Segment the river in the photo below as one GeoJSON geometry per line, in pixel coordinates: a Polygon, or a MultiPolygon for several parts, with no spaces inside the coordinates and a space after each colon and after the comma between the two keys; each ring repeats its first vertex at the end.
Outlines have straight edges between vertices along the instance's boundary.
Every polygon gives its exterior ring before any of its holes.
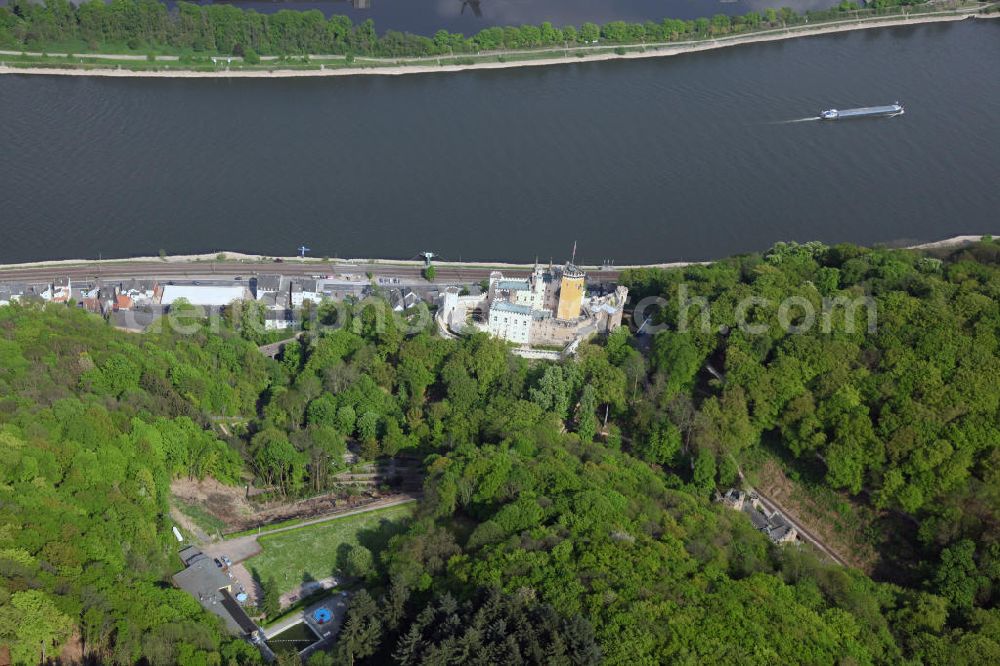
{"type": "Polygon", "coordinates": [[[668,58],[399,77],[340,77],[304,80],[114,79],[13,75],[0,77],[0,262],[229,250],[288,255],[304,242],[318,256],[410,258],[425,249],[451,260],[564,260],[577,240],[580,261],[623,263],[706,259],[765,248],[779,240],[875,243],[932,240],[965,233],[999,232],[997,175],[1000,164],[1000,20],[899,27],[752,45],[668,58]],[[795,122],[826,108],[890,103],[899,99],[907,114],[891,119],[795,122]]]}

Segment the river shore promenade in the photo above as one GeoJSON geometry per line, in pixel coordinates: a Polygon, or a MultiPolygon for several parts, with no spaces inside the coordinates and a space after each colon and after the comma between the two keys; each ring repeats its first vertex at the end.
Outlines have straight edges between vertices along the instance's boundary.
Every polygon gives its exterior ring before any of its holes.
{"type": "MultiPolygon", "coordinates": [[[[279,257],[233,252],[214,252],[202,254],[153,256],[94,260],[58,260],[8,264],[0,264],[0,280],[25,279],[50,276],[55,272],[77,278],[100,276],[117,278],[182,275],[234,275],[261,272],[277,272],[293,274],[352,273],[372,273],[420,276],[425,265],[423,261],[413,260],[279,257]]],[[[456,278],[488,277],[490,271],[499,270],[513,273],[532,271],[533,264],[494,262],[458,262],[434,261],[438,276],[443,279],[456,278]]],[[[686,266],[711,264],[713,261],[683,261],[664,263],[604,266],[580,264],[581,268],[597,279],[614,280],[623,270],[638,268],[682,268],[686,266]]],[[[905,246],[900,249],[925,250],[957,248],[979,241],[984,234],[957,236],[937,241],[905,246]]]]}
{"type": "MultiPolygon", "coordinates": [[[[152,65],[163,65],[163,69],[129,69],[143,58],[136,56],[117,56],[106,54],[75,54],[73,57],[103,59],[111,63],[116,58],[121,62],[115,67],[100,65],[76,68],[43,63],[18,65],[0,64],[0,74],[161,78],[275,78],[377,75],[390,76],[567,64],[571,63],[665,57],[751,44],[870,29],[967,20],[1000,18],[1000,12],[982,13],[988,4],[942,11],[906,14],[889,17],[856,18],[825,22],[817,25],[799,25],[699,40],[638,45],[605,45],[511,51],[471,56],[492,58],[469,63],[448,64],[445,57],[383,58],[359,58],[354,66],[345,66],[342,56],[309,56],[314,68],[284,68],[279,64],[263,69],[226,69],[203,71],[185,69],[174,57],[160,56],[152,65]]],[[[0,63],[4,55],[13,56],[18,52],[4,51],[0,53],[0,63]]],[[[63,57],[67,54],[48,54],[63,57]]]]}

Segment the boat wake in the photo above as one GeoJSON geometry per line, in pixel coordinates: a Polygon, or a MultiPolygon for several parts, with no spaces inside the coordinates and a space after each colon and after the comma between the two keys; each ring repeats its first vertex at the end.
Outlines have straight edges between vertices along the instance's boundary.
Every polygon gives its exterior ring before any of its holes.
{"type": "Polygon", "coordinates": [[[779,125],[799,123],[805,122],[816,121],[820,120],[820,117],[816,116],[809,117],[794,119],[771,121],[764,124],[771,125],[779,125]]]}

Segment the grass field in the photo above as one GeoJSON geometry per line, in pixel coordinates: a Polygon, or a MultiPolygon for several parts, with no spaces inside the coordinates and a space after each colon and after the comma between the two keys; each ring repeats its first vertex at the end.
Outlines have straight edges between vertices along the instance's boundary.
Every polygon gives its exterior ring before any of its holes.
{"type": "Polygon", "coordinates": [[[272,576],[282,593],[295,589],[304,582],[323,579],[339,574],[338,563],[342,548],[359,544],[368,548],[376,556],[386,545],[392,536],[402,531],[406,520],[414,512],[415,504],[410,503],[347,517],[321,524],[261,538],[262,553],[244,563],[257,576],[265,582],[272,576]]]}
{"type": "Polygon", "coordinates": [[[209,535],[221,534],[227,527],[226,523],[220,519],[204,510],[200,505],[175,497],[173,499],[176,507],[189,518],[200,528],[209,535]]]}

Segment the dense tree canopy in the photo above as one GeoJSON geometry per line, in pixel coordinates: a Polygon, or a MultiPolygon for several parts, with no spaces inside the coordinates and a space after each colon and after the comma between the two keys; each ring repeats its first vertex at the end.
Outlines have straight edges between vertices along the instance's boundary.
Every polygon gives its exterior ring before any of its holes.
{"type": "MultiPolygon", "coordinates": [[[[1000,659],[1000,520],[1000,244],[989,240],[938,258],[913,252],[815,244],[778,246],[767,252],[684,269],[628,271],[622,278],[636,297],[665,296],[667,305],[650,322],[660,328],[651,341],[635,340],[626,329],[582,345],[575,361],[531,364],[486,335],[444,340],[376,300],[319,306],[313,330],[274,362],[254,350],[255,330],[128,336],[71,307],[27,305],[0,308],[0,638],[21,664],[57,653],[75,634],[87,654],[104,663],[243,663],[254,658],[249,646],[228,641],[212,616],[170,585],[169,483],[178,476],[213,477],[232,484],[250,478],[292,499],[330,490],[347,448],[365,460],[403,456],[424,466],[424,496],[410,525],[383,550],[359,547],[343,552],[343,567],[368,589],[356,593],[335,651],[314,656],[315,663],[720,663],[991,663],[1000,659]],[[908,576],[873,578],[820,560],[809,548],[774,546],[745,517],[710,501],[765,453],[785,461],[789,472],[908,522],[908,576]],[[874,327],[860,308],[851,327],[844,301],[856,298],[875,308],[874,327]],[[245,424],[221,440],[216,419],[235,417],[245,424]]],[[[277,605],[276,593],[265,584],[266,604],[277,605]]]]}
{"type": "MultiPolygon", "coordinates": [[[[76,6],[67,0],[46,0],[41,4],[26,0],[13,0],[8,7],[0,7],[0,46],[22,46],[44,49],[52,46],[79,50],[166,49],[185,53],[232,54],[256,61],[259,55],[344,54],[390,56],[448,55],[505,49],[520,49],[600,43],[614,44],[660,42],[740,32],[767,26],[778,27],[806,21],[832,18],[855,7],[847,5],[828,11],[813,11],[801,16],[789,9],[752,12],[741,16],[717,15],[712,18],[687,21],[669,19],[639,23],[611,22],[601,26],[591,23],[560,28],[548,22],[532,25],[485,28],[472,37],[440,30],[432,38],[390,30],[379,36],[371,19],[356,25],[343,15],[326,19],[320,10],[301,11],[283,10],[268,15],[223,4],[201,5],[180,1],[173,10],[158,0],[88,0],[76,6]]],[[[904,4],[915,4],[916,0],[878,0],[877,7],[904,4]]]]}
{"type": "Polygon", "coordinates": [[[238,452],[205,429],[212,410],[232,414],[254,409],[254,397],[266,384],[263,360],[251,346],[234,337],[203,334],[183,339],[168,337],[133,338],[112,331],[95,317],[63,307],[0,307],[0,645],[8,644],[14,663],[37,663],[43,655],[54,657],[75,631],[86,653],[106,663],[132,664],[144,657],[156,664],[217,662],[226,645],[221,628],[203,612],[195,599],[162,583],[179,564],[169,559],[169,483],[174,476],[212,477],[231,482],[240,480],[244,464],[238,452]]]}

